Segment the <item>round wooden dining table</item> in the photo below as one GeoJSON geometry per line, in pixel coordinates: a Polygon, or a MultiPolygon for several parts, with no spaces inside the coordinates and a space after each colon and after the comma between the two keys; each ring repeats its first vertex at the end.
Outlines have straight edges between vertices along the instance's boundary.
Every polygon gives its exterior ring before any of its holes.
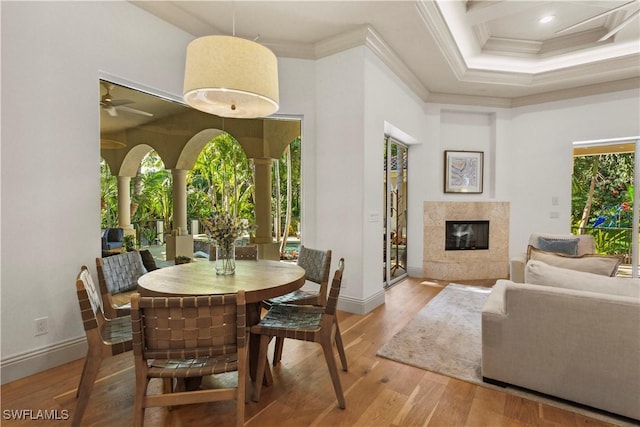
{"type": "MultiPolygon", "coordinates": [[[[216,275],[215,261],[199,261],[173,266],[161,268],[142,275],[138,280],[138,292],[143,296],[195,296],[234,293],[241,288],[245,291],[247,322],[247,326],[255,325],[260,321],[261,301],[283,295],[301,288],[305,282],[305,270],[296,264],[269,260],[237,260],[235,273],[231,275],[216,275]]],[[[250,377],[255,380],[259,343],[259,336],[250,336],[250,377]]],[[[271,381],[267,377],[267,385],[271,381]]]]}

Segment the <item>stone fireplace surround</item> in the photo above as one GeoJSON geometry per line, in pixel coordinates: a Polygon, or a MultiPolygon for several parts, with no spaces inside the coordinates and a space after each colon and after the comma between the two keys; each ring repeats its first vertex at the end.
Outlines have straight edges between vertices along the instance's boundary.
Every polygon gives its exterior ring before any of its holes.
{"type": "Polygon", "coordinates": [[[423,277],[432,279],[452,281],[463,280],[475,280],[507,278],[509,269],[509,203],[496,201],[453,202],[449,201],[425,201],[423,223],[424,227],[423,240],[423,277]],[[477,220],[490,220],[489,235],[489,250],[445,251],[445,224],[447,220],[452,221],[477,220]]]}

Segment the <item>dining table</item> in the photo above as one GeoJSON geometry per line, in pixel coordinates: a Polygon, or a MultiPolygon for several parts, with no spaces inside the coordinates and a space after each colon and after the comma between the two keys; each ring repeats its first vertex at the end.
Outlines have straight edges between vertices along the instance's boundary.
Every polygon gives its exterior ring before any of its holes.
{"type": "MultiPolygon", "coordinates": [[[[301,267],[294,263],[269,260],[236,260],[236,268],[234,274],[226,275],[216,275],[215,261],[202,260],[158,269],[142,275],[138,280],[138,292],[143,296],[201,296],[234,293],[241,289],[245,292],[247,324],[248,328],[258,323],[261,317],[261,301],[266,300],[292,292],[302,287],[305,282],[305,270],[301,267]]],[[[260,337],[250,335],[249,344],[250,376],[255,381],[258,359],[259,343],[260,337]]],[[[270,376],[268,371],[265,383],[270,384],[270,376]]]]}

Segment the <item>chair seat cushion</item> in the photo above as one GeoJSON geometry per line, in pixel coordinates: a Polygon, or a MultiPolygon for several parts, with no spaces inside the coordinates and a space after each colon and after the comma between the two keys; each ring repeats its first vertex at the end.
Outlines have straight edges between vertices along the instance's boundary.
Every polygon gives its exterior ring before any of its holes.
{"type": "Polygon", "coordinates": [[[325,309],[322,307],[306,306],[293,304],[281,304],[272,306],[272,307],[259,323],[251,328],[252,333],[300,339],[304,340],[310,338],[307,334],[316,332],[320,330],[323,314],[325,309]]]}
{"type": "Polygon", "coordinates": [[[148,361],[150,367],[147,376],[156,378],[199,377],[233,371],[237,370],[238,360],[237,352],[233,354],[227,354],[215,357],[205,357],[190,359],[171,359],[167,360],[155,359],[148,361]]]}
{"type": "Polygon", "coordinates": [[[123,317],[118,317],[105,322],[101,330],[102,339],[107,343],[113,346],[112,349],[112,354],[118,354],[132,349],[132,325],[130,316],[121,316],[123,317]],[[117,346],[121,344],[121,348],[117,346]]]}
{"type": "Polygon", "coordinates": [[[290,293],[277,297],[268,300],[267,302],[270,304],[293,304],[291,303],[300,304],[318,304],[319,293],[314,291],[297,290],[290,293]]]}

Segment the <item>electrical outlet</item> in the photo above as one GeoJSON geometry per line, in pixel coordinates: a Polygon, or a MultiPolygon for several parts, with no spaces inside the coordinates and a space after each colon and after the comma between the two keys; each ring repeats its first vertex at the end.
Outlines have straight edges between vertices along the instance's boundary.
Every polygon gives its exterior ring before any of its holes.
{"type": "Polygon", "coordinates": [[[44,317],[40,318],[34,319],[35,325],[35,336],[38,336],[43,335],[48,333],[48,317],[44,317]]]}

